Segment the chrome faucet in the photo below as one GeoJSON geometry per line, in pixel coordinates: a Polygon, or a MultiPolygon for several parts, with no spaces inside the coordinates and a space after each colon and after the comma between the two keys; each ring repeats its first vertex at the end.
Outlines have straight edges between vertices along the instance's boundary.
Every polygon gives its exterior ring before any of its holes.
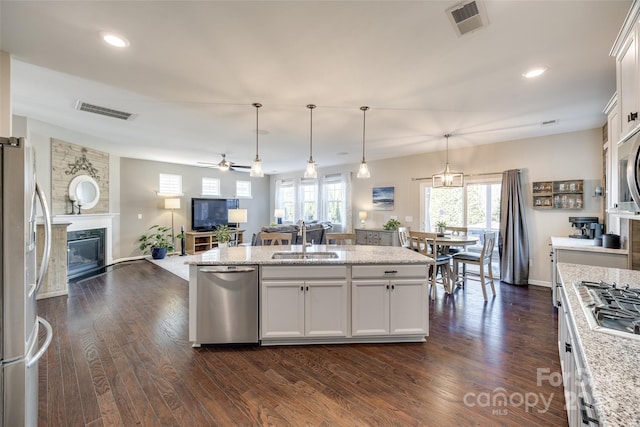
{"type": "Polygon", "coordinates": [[[302,248],[303,252],[306,252],[307,242],[307,227],[305,221],[300,219],[299,224],[298,236],[302,236],[302,248]]]}

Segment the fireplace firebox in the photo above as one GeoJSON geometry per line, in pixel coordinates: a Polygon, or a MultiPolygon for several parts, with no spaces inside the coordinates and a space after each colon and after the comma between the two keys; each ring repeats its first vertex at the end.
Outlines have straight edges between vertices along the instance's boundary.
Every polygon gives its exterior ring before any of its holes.
{"type": "Polygon", "coordinates": [[[96,229],[69,231],[67,234],[68,281],[72,282],[105,272],[105,240],[106,228],[98,228],[96,229]]]}

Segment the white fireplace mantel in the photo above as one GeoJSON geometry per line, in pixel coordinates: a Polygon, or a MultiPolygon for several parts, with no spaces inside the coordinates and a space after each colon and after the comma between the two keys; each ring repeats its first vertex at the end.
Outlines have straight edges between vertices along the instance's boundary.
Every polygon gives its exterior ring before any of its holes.
{"type": "Polygon", "coordinates": [[[91,214],[69,215],[56,215],[52,217],[52,223],[70,223],[66,231],[75,231],[102,228],[106,228],[105,239],[105,262],[107,266],[113,263],[113,255],[112,251],[113,241],[113,219],[118,213],[105,213],[103,214],[91,214]]]}

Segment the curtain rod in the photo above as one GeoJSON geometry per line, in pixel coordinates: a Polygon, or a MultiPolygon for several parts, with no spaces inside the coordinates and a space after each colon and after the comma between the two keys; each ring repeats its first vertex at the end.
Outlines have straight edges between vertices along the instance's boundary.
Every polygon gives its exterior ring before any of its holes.
{"type": "MultiPolygon", "coordinates": [[[[465,174],[464,177],[476,177],[494,175],[500,175],[504,172],[492,172],[494,173],[490,173],[470,174],[465,174]]],[[[413,181],[430,180],[433,178],[431,177],[419,177],[418,178],[414,178],[410,179],[413,181]]],[[[517,172],[520,173],[522,169],[517,169],[517,172]]]]}

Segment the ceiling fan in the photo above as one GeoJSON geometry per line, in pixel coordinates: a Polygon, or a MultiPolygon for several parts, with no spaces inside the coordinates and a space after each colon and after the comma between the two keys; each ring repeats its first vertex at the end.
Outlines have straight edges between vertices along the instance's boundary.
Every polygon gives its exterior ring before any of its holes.
{"type": "Polygon", "coordinates": [[[241,165],[231,162],[226,159],[226,154],[223,153],[221,161],[217,163],[203,162],[197,162],[200,164],[206,165],[209,167],[217,168],[222,171],[241,169],[245,169],[247,170],[251,169],[251,166],[241,165]]]}

